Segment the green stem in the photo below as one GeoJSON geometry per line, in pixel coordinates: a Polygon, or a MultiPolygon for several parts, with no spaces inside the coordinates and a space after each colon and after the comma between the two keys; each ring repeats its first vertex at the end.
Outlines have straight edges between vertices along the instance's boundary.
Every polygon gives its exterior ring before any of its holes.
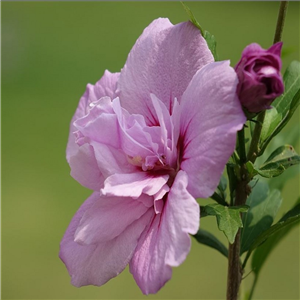
{"type": "Polygon", "coordinates": [[[251,142],[248,153],[247,160],[252,162],[253,163],[254,163],[259,154],[260,149],[259,148],[259,142],[263,124],[265,116],[265,110],[258,115],[256,124],[254,130],[251,142]]]}
{"type": "MultiPolygon", "coordinates": [[[[235,240],[233,244],[229,244],[228,255],[228,262],[227,285],[227,300],[238,300],[238,293],[242,278],[243,270],[241,266],[240,258],[241,234],[241,230],[239,229],[236,235],[235,240]]],[[[245,166],[241,158],[240,163],[240,174],[239,179],[236,180],[235,197],[235,201],[234,205],[238,206],[240,205],[244,205],[246,201],[247,197],[247,187],[249,180],[247,175],[247,171],[245,166]]],[[[239,137],[243,140],[243,131],[239,132],[239,137]]],[[[244,148],[246,144],[244,144],[239,148],[244,148]]]]}
{"type": "Polygon", "coordinates": [[[280,41],[281,41],[284,24],[287,10],[288,5],[288,1],[281,1],[280,7],[278,15],[277,24],[274,38],[273,42],[274,44],[280,41]]]}
{"type": "Polygon", "coordinates": [[[229,300],[237,300],[238,298],[238,293],[242,277],[242,271],[240,263],[239,255],[240,251],[240,242],[241,232],[240,229],[236,235],[234,244],[229,244],[228,255],[228,263],[227,284],[227,292],[226,299],[229,300]]]}

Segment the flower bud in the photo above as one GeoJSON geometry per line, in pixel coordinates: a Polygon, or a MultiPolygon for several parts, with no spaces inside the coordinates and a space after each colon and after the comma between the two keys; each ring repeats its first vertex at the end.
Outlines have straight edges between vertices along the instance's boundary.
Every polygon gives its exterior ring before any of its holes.
{"type": "Polygon", "coordinates": [[[284,90],[284,86],[281,74],[280,75],[281,63],[280,53],[281,55],[282,42],[280,42],[275,44],[266,50],[256,43],[251,44],[246,47],[242,53],[241,59],[238,63],[235,68],[239,79],[239,83],[237,89],[237,93],[242,105],[248,112],[257,113],[269,108],[274,99],[282,94],[284,90]]]}

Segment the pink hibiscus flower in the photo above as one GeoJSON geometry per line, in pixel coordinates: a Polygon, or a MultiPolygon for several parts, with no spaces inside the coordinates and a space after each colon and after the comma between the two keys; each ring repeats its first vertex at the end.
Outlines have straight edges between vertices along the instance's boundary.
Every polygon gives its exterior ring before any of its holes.
{"type": "Polygon", "coordinates": [[[61,242],[60,257],[66,265],[75,286],[92,285],[100,286],[123,271],[128,264],[135,280],[144,294],[155,293],[171,278],[172,268],[181,264],[185,259],[191,248],[190,234],[195,234],[199,227],[199,206],[194,198],[211,196],[218,183],[227,160],[234,151],[237,131],[241,129],[246,120],[235,92],[238,81],[235,71],[229,66],[229,61],[213,62],[213,57],[198,29],[189,22],[172,25],[168,19],[157,19],[146,28],[132,49],[122,72],[113,74],[107,71],[95,85],[88,85],[72,120],[67,150],[67,159],[71,168],[71,175],[84,186],[95,191],[80,208],[72,220],[61,242]]]}

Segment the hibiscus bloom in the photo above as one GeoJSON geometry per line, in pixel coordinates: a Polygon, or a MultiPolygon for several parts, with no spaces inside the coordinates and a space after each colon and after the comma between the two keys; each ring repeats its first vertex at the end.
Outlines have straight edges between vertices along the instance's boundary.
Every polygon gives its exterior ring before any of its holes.
{"type": "Polygon", "coordinates": [[[157,19],[146,28],[132,49],[124,67],[119,74],[106,71],[103,76],[94,86],[89,84],[72,119],[67,150],[67,159],[71,168],[71,175],[84,186],[94,191],[80,208],[72,220],[62,240],[60,255],[72,278],[72,284],[76,286],[91,285],[100,286],[123,271],[128,264],[135,280],[144,294],[155,293],[171,278],[172,268],[181,264],[189,253],[191,245],[190,234],[195,234],[199,227],[199,206],[194,198],[211,196],[218,183],[227,160],[234,151],[237,131],[242,128],[245,118],[236,94],[237,76],[227,61],[215,63],[206,42],[197,28],[189,22],[174,25],[167,19],[157,19]]]}

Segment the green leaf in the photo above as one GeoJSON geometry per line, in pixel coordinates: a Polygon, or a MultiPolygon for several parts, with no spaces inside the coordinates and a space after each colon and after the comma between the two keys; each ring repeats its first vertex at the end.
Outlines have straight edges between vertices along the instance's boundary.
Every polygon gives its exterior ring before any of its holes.
{"type": "Polygon", "coordinates": [[[251,139],[253,136],[256,123],[256,119],[255,118],[251,120],[250,119],[248,124],[249,124],[251,139]]]}
{"type": "Polygon", "coordinates": [[[252,178],[259,173],[258,172],[257,170],[251,161],[248,161],[246,164],[247,172],[248,170],[249,178],[253,179],[252,178]]]}
{"type": "MultiPolygon", "coordinates": [[[[258,275],[267,258],[278,243],[282,241],[282,240],[295,225],[297,225],[297,222],[295,222],[274,234],[262,245],[256,249],[253,255],[251,265],[252,265],[252,269],[256,275],[258,275]]],[[[282,217],[279,222],[284,222],[290,218],[296,216],[300,214],[300,198],[299,198],[295,206],[282,217]]]]}
{"type": "Polygon", "coordinates": [[[268,135],[264,135],[260,140],[259,147],[260,150],[257,156],[261,156],[269,143],[286,125],[292,117],[300,103],[300,62],[294,60],[289,66],[284,74],[284,78],[285,90],[284,94],[274,101],[272,104],[276,109],[278,114],[280,115],[280,120],[277,116],[275,120],[272,121],[272,127],[276,127],[271,131],[269,131],[268,135]],[[275,123],[278,122],[278,124],[275,123]]]}
{"type": "MultiPolygon", "coordinates": [[[[262,156],[256,161],[261,164],[266,161],[273,151],[284,144],[297,145],[300,140],[300,126],[290,126],[288,131],[284,130],[277,135],[275,139],[273,139],[262,156]]],[[[280,176],[269,178],[268,182],[270,189],[275,189],[282,190],[285,185],[285,183],[299,174],[300,174],[300,166],[296,167],[290,168],[280,175],[280,176]]]]}
{"type": "Polygon", "coordinates": [[[245,206],[236,206],[238,207],[233,206],[229,207],[218,204],[211,204],[205,206],[205,210],[208,215],[212,215],[216,216],[219,230],[223,231],[229,242],[232,244],[234,243],[235,237],[240,227],[244,227],[241,219],[240,213],[245,212],[248,210],[248,206],[244,205],[245,206]]]}
{"type": "Polygon", "coordinates": [[[222,193],[224,200],[226,197],[226,192],[227,184],[227,180],[224,175],[222,175],[218,186],[217,188],[220,193],[221,195],[222,193]]]}
{"type": "Polygon", "coordinates": [[[296,202],[295,206],[289,211],[286,213],[285,214],[279,221],[280,222],[285,221],[290,218],[296,216],[300,214],[300,196],[296,202]]]}
{"type": "Polygon", "coordinates": [[[267,178],[271,178],[276,177],[280,175],[284,172],[285,168],[281,165],[276,168],[269,169],[265,170],[258,170],[258,174],[262,176],[263,177],[267,178]]]}
{"type": "Polygon", "coordinates": [[[289,108],[288,112],[283,119],[280,124],[276,127],[275,132],[277,134],[282,130],[291,118],[298,107],[300,103],[300,88],[299,88],[292,99],[291,104],[289,108]]]}
{"type": "Polygon", "coordinates": [[[216,48],[217,46],[216,40],[214,35],[210,34],[209,32],[205,30],[203,36],[207,43],[209,48],[212,53],[215,60],[216,61],[218,61],[218,56],[216,48]]]}
{"type": "Polygon", "coordinates": [[[291,102],[295,94],[296,94],[300,87],[300,62],[298,61],[293,61],[288,67],[285,72],[283,77],[285,88],[285,89],[284,93],[273,102],[272,105],[273,106],[277,109],[278,113],[282,115],[283,119],[287,113],[288,113],[291,102]]]}
{"type": "Polygon", "coordinates": [[[281,114],[278,113],[276,108],[274,106],[272,109],[266,110],[266,112],[264,122],[262,127],[261,136],[261,140],[266,140],[269,136],[275,129],[282,119],[282,118],[281,114]]]}
{"type": "Polygon", "coordinates": [[[227,202],[226,201],[226,194],[227,182],[226,178],[222,175],[221,179],[220,180],[219,184],[215,192],[210,198],[211,198],[220,204],[227,206],[228,206],[227,202]]]}
{"type": "Polygon", "coordinates": [[[300,156],[299,156],[291,145],[285,145],[278,148],[273,152],[262,166],[257,171],[261,176],[265,177],[270,178],[278,176],[283,173],[286,169],[292,166],[300,163],[300,156]]]}
{"type": "Polygon", "coordinates": [[[228,257],[228,250],[224,245],[224,244],[217,239],[214,235],[209,232],[202,229],[200,229],[194,237],[199,243],[203,244],[212,248],[213,248],[218,251],[226,257],[228,257]]]}
{"type": "Polygon", "coordinates": [[[207,43],[209,48],[213,55],[216,62],[218,60],[218,56],[216,50],[216,41],[214,35],[211,34],[207,31],[202,29],[201,25],[199,23],[196,19],[189,7],[183,2],[181,2],[182,5],[188,15],[190,20],[200,31],[202,36],[203,36],[207,43]]]}
{"type": "Polygon", "coordinates": [[[289,218],[284,221],[281,221],[272,226],[261,234],[258,237],[253,243],[249,250],[249,254],[250,253],[255,249],[261,245],[267,240],[275,234],[276,234],[282,231],[283,230],[288,228],[288,226],[295,225],[299,223],[300,219],[300,214],[298,214],[289,218]]]}
{"type": "Polygon", "coordinates": [[[243,217],[243,221],[244,227],[241,233],[241,254],[248,250],[251,246],[254,240],[263,232],[269,228],[272,224],[280,206],[282,201],[281,195],[278,190],[274,190],[270,192],[268,184],[262,181],[258,181],[253,188],[251,193],[246,202],[246,204],[250,207],[247,213],[243,217]]]}
{"type": "Polygon", "coordinates": [[[222,197],[218,192],[216,192],[211,196],[209,197],[214,200],[218,203],[222,205],[228,206],[228,204],[222,197]]]}
{"type": "Polygon", "coordinates": [[[202,28],[194,16],[192,12],[188,6],[183,2],[181,2],[182,5],[188,15],[190,20],[200,31],[202,35],[203,36],[204,36],[204,32],[202,28]]]}
{"type": "Polygon", "coordinates": [[[205,210],[205,206],[200,206],[200,219],[209,215],[207,213],[205,210]]]}

